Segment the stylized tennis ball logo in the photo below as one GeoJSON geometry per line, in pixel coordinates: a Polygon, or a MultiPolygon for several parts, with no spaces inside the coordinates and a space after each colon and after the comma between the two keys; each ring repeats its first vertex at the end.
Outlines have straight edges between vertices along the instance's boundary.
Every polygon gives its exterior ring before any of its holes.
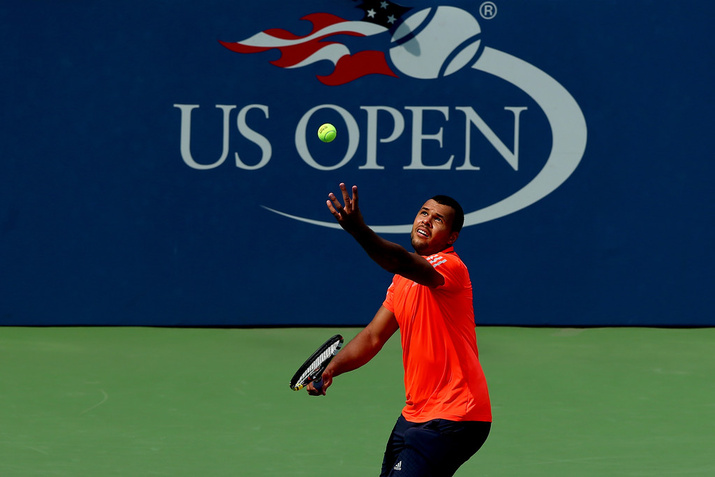
{"type": "Polygon", "coordinates": [[[401,72],[412,77],[422,79],[433,79],[449,75],[472,63],[479,49],[481,41],[479,37],[481,30],[478,21],[467,12],[456,7],[441,6],[435,9],[427,8],[409,16],[396,30],[392,38],[393,45],[389,52],[393,65],[401,72]]]}

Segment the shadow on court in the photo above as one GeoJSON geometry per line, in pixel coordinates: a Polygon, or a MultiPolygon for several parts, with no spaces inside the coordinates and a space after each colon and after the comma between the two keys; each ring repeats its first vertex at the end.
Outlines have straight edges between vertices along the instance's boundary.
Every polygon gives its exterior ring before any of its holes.
{"type": "MultiPolygon", "coordinates": [[[[385,442],[404,401],[399,337],[395,336],[368,366],[337,379],[325,398],[312,398],[287,386],[292,373],[319,344],[338,331],[350,340],[359,329],[312,328],[288,329],[54,328],[0,327],[0,475],[4,477],[43,476],[251,476],[365,477],[378,475],[385,442]]],[[[712,443],[715,437],[715,329],[672,329],[626,328],[578,329],[487,327],[477,329],[481,358],[490,386],[495,420],[491,436],[481,451],[458,472],[457,476],[715,476],[712,443]]]]}

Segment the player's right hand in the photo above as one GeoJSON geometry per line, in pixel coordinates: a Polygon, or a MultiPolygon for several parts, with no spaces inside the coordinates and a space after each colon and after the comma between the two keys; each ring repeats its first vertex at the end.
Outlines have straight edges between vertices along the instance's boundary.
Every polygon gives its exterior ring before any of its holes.
{"type": "Polygon", "coordinates": [[[316,396],[326,395],[327,388],[332,384],[332,373],[325,371],[322,376],[322,384],[319,389],[314,386],[315,382],[310,383],[305,387],[309,395],[316,396]]]}

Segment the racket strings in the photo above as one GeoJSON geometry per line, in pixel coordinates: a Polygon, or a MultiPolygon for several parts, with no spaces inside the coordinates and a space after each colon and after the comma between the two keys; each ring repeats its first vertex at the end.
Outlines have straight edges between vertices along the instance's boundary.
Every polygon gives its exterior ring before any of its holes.
{"type": "Polygon", "coordinates": [[[314,360],[306,370],[300,377],[298,382],[303,383],[308,377],[315,378],[318,376],[313,376],[314,373],[322,367],[325,363],[339,348],[341,343],[337,342],[330,346],[318,356],[318,358],[314,360]]]}
{"type": "Polygon", "coordinates": [[[296,372],[291,380],[290,385],[291,389],[296,391],[301,389],[311,382],[317,379],[321,376],[327,365],[342,347],[343,339],[342,335],[335,335],[327,341],[307,360],[303,364],[296,372]]]}

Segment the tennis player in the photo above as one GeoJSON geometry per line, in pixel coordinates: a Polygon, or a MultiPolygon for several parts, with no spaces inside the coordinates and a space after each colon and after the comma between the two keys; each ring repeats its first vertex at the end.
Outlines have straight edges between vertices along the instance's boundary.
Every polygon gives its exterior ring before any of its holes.
{"type": "Polygon", "coordinates": [[[435,196],[423,204],[414,221],[411,233],[411,242],[416,254],[382,238],[366,225],[359,208],[357,186],[352,186],[352,196],[341,182],[342,202],[331,192],[327,206],[343,229],[351,234],[373,260],[387,271],[395,274],[384,301],[370,323],[336,355],[323,374],[323,387],[318,391],[311,383],[307,388],[310,395],[324,395],[335,377],[360,367],[372,359],[395,332],[400,329],[403,356],[406,403],[388,441],[382,466],[381,477],[452,476],[461,465],[477,452],[486,440],[491,427],[492,415],[486,380],[478,358],[471,283],[467,269],[453,248],[463,224],[464,216],[461,206],[451,197],[435,196]]]}

